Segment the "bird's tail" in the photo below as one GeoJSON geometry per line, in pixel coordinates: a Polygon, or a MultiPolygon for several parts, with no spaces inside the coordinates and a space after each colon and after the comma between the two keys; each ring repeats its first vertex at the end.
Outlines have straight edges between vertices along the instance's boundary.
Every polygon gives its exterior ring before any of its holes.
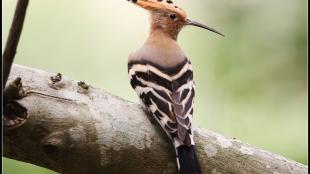
{"type": "Polygon", "coordinates": [[[194,145],[189,145],[191,146],[185,145],[181,145],[177,147],[176,148],[177,157],[177,161],[179,172],[179,174],[201,174],[201,169],[198,160],[195,147],[194,145]]]}

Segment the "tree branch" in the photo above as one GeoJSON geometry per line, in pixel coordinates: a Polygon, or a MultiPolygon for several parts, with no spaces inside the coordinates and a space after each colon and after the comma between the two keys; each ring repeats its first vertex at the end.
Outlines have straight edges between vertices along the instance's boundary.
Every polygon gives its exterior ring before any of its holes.
{"type": "MultiPolygon", "coordinates": [[[[12,71],[11,80],[21,76],[24,86],[27,96],[16,101],[27,109],[27,120],[17,128],[4,130],[4,156],[42,166],[61,173],[72,174],[94,173],[129,174],[171,174],[176,173],[175,157],[172,145],[161,130],[149,120],[139,105],[121,99],[99,89],[80,83],[63,77],[55,83],[56,87],[51,88],[50,77],[54,74],[14,64],[12,71]],[[47,94],[47,96],[34,93],[27,93],[29,90],[47,94]],[[50,96],[57,96],[57,98],[49,97],[50,96]]],[[[280,156],[213,132],[200,129],[196,129],[195,133],[198,155],[204,173],[247,174],[291,173],[306,174],[308,167],[280,156]]]]}
{"type": "Polygon", "coordinates": [[[19,40],[22,30],[27,8],[29,1],[30,0],[18,0],[14,15],[13,21],[10,30],[9,34],[5,48],[2,58],[3,62],[3,81],[2,88],[4,89],[5,86],[9,75],[16,51],[19,40]]]}

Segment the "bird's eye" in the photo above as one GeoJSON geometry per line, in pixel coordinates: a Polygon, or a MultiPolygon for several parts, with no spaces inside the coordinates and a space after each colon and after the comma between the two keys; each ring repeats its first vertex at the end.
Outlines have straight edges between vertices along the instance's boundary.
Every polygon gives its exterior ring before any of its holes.
{"type": "Polygon", "coordinates": [[[176,14],[170,14],[169,18],[170,16],[170,20],[171,18],[172,20],[176,19],[176,14]]]}

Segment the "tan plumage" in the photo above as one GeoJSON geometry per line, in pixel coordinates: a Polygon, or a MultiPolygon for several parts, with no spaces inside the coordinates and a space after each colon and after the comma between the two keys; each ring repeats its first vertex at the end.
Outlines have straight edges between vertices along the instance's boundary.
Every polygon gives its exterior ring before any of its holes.
{"type": "Polygon", "coordinates": [[[129,57],[128,61],[146,60],[163,66],[166,67],[172,67],[179,63],[181,63],[186,57],[186,56],[176,41],[163,32],[158,29],[152,29],[148,38],[141,48],[132,53],[129,57]]]}

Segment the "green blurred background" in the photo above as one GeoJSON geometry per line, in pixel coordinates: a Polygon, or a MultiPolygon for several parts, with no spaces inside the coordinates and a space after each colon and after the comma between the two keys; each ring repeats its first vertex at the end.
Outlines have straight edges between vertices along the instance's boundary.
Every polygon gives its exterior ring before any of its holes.
{"type": "MultiPolygon", "coordinates": [[[[209,129],[285,156],[302,163],[307,164],[307,93],[307,0],[192,0],[188,1],[177,0],[178,5],[187,11],[189,17],[213,27],[226,34],[224,39],[214,34],[194,27],[186,27],[179,36],[180,45],[191,59],[194,67],[197,92],[195,104],[195,122],[197,126],[209,129]]],[[[60,72],[73,79],[83,80],[92,85],[106,90],[114,94],[134,102],[138,101],[136,95],[129,85],[127,74],[127,58],[130,52],[140,47],[148,35],[149,25],[149,16],[145,11],[129,3],[125,0],[30,0],[28,11],[15,62],[16,63],[53,72],[60,72]]],[[[45,173],[52,173],[47,170],[11,160],[4,159],[4,174],[45,173]]],[[[2,45],[5,43],[17,0],[2,0],[2,45]]]]}

